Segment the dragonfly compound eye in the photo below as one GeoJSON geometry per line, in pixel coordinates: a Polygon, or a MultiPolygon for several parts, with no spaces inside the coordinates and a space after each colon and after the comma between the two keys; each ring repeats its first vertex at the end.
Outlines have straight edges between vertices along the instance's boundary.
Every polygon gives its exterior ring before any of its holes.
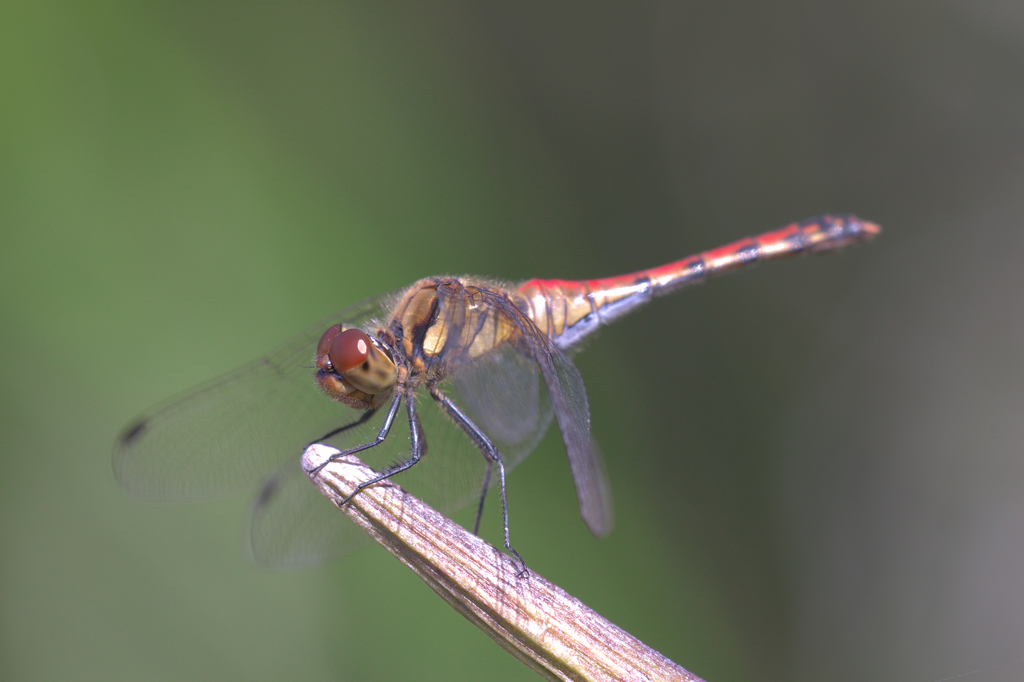
{"type": "Polygon", "coordinates": [[[353,387],[370,395],[375,395],[386,391],[395,385],[397,373],[394,363],[374,345],[369,336],[359,329],[348,329],[336,335],[330,343],[329,357],[334,370],[353,387]]]}
{"type": "Polygon", "coordinates": [[[372,348],[372,343],[368,335],[358,329],[348,329],[336,335],[330,343],[329,357],[336,373],[343,374],[367,362],[372,348]]]}
{"type": "Polygon", "coordinates": [[[326,360],[330,351],[332,342],[342,331],[342,325],[338,324],[330,327],[325,331],[318,342],[316,354],[317,362],[317,367],[324,368],[326,365],[326,360]]]}

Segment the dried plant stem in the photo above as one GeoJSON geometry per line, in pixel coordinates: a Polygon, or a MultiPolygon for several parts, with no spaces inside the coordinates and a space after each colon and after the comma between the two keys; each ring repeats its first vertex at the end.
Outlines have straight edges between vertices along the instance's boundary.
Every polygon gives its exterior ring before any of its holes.
{"type": "MultiPolygon", "coordinates": [[[[512,559],[392,483],[384,481],[365,490],[340,509],[356,523],[422,578],[437,594],[519,660],[550,680],[668,680],[702,682],[699,678],[648,647],[531,570],[523,578],[517,575],[518,565],[512,559]]],[[[373,477],[373,471],[351,456],[326,465],[312,480],[321,493],[338,505],[359,483],[373,477]]],[[[312,445],[303,456],[303,465],[307,470],[315,468],[338,451],[324,445],[312,445]]]]}

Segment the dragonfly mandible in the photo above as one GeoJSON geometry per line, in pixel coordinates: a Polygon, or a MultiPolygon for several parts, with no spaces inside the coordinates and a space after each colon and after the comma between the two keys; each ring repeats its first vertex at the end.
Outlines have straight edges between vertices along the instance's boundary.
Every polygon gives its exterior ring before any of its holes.
{"type": "Polygon", "coordinates": [[[250,521],[250,550],[255,561],[280,565],[315,562],[346,552],[361,536],[361,531],[321,499],[300,468],[299,455],[307,444],[326,441],[346,454],[355,453],[379,473],[374,482],[399,474],[401,486],[449,513],[477,499],[476,533],[489,487],[500,485],[505,547],[518,558],[510,541],[505,474],[534,449],[554,418],[557,422],[569,461],[583,520],[594,535],[605,536],[612,524],[611,497],[600,456],[591,446],[589,408],[583,380],[569,356],[596,329],[657,297],[738,267],[785,255],[829,251],[876,236],[880,227],[851,215],[823,215],[661,266],[618,277],[581,281],[534,279],[514,286],[476,277],[428,277],[406,288],[357,303],[310,328],[262,358],[156,406],[133,421],[118,438],[114,454],[114,474],[131,493],[158,499],[197,499],[259,485],[250,521]]]}

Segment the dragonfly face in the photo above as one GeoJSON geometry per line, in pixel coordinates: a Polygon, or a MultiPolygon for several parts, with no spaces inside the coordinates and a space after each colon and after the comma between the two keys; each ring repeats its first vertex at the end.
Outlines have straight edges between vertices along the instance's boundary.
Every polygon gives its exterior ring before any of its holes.
{"type": "Polygon", "coordinates": [[[396,385],[398,370],[390,350],[358,328],[345,329],[341,324],[330,326],[323,334],[318,344],[316,354],[316,381],[323,391],[333,399],[357,409],[370,409],[378,406],[386,400],[396,385]]]}

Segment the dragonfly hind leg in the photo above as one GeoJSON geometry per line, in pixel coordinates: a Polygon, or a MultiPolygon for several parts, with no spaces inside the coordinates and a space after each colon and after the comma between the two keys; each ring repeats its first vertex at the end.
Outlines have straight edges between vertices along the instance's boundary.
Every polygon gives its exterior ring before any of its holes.
{"type": "Polygon", "coordinates": [[[483,454],[487,461],[483,487],[474,530],[474,535],[478,531],[485,498],[493,465],[497,465],[501,490],[504,537],[504,546],[509,553],[514,556],[520,565],[519,576],[526,574],[526,563],[516,550],[512,548],[510,541],[504,465],[498,450],[484,433],[434,384],[429,384],[428,391],[444,412],[450,416],[470,438],[483,454]]]}
{"type": "Polygon", "coordinates": [[[493,467],[493,462],[490,458],[486,458],[486,467],[481,491],[474,526],[473,535],[479,535],[479,528],[481,521],[487,493],[490,483],[490,479],[493,467]]]}

